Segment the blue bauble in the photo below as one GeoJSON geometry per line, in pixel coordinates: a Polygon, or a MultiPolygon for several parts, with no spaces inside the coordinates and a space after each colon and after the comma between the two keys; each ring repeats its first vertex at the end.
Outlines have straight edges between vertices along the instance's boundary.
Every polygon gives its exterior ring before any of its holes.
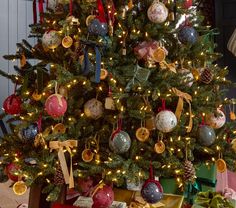
{"type": "Polygon", "coordinates": [[[186,44],[193,44],[197,41],[198,37],[198,34],[196,30],[192,27],[188,26],[184,26],[178,33],[178,38],[181,43],[186,44]]]}
{"type": "Polygon", "coordinates": [[[32,124],[27,127],[22,129],[21,131],[21,135],[23,139],[30,141],[34,140],[35,136],[37,135],[39,131],[38,130],[38,125],[36,124],[32,124]]]}
{"type": "Polygon", "coordinates": [[[108,32],[108,27],[106,22],[100,22],[100,20],[96,18],[92,20],[88,27],[89,34],[90,33],[94,35],[105,36],[108,32]]]}
{"type": "Polygon", "coordinates": [[[163,189],[159,181],[149,180],[143,185],[143,186],[141,190],[141,195],[146,202],[152,204],[154,204],[160,201],[163,197],[163,189]]]}
{"type": "Polygon", "coordinates": [[[209,146],[213,144],[215,142],[216,136],[214,129],[212,127],[205,125],[201,125],[198,130],[198,140],[201,145],[205,146],[209,146]]]}

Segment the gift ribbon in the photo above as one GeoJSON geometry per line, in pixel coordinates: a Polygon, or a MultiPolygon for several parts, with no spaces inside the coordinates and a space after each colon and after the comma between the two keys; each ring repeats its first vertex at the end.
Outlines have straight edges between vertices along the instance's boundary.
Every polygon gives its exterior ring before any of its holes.
{"type": "Polygon", "coordinates": [[[167,63],[164,59],[164,61],[160,62],[160,68],[163,69],[167,69],[175,73],[177,73],[175,63],[169,63],[171,64],[167,63]]]}
{"type": "Polygon", "coordinates": [[[69,188],[74,188],[73,167],[72,169],[72,153],[71,148],[79,146],[78,145],[78,141],[76,140],[68,140],[66,141],[61,142],[59,141],[51,141],[49,144],[50,149],[53,150],[57,150],[58,152],[58,156],[60,163],[61,168],[64,176],[64,181],[65,179],[66,184],[69,184],[69,188]],[[64,151],[65,148],[69,153],[70,155],[70,174],[69,172],[66,161],[64,151]]]}
{"type": "Polygon", "coordinates": [[[188,104],[189,106],[189,123],[187,129],[188,134],[190,132],[191,132],[193,126],[192,111],[191,105],[192,97],[192,96],[187,93],[185,93],[181,91],[176,88],[172,88],[173,93],[177,96],[179,97],[178,103],[177,106],[175,113],[176,116],[179,121],[183,110],[184,99],[188,104]]]}
{"type": "MultiPolygon", "coordinates": [[[[100,82],[101,68],[101,54],[99,49],[96,45],[94,48],[96,55],[96,64],[95,79],[95,83],[99,83],[100,82]]],[[[88,75],[88,72],[89,74],[91,64],[89,60],[88,51],[89,46],[87,45],[84,49],[84,68],[83,73],[84,75],[88,75]]]]}

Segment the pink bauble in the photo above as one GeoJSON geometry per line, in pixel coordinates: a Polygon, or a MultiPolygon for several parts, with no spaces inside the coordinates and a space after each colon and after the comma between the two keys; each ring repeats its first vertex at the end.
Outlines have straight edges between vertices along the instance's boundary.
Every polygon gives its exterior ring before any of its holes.
{"type": "Polygon", "coordinates": [[[3,106],[5,112],[12,115],[17,114],[19,114],[21,111],[21,106],[22,102],[20,97],[14,94],[13,94],[10,96],[4,101],[3,106]]]}
{"type": "Polygon", "coordinates": [[[184,5],[183,5],[185,9],[189,9],[193,4],[193,1],[191,0],[185,0],[184,5]]]}
{"type": "Polygon", "coordinates": [[[114,200],[114,193],[111,187],[107,185],[103,185],[105,186],[100,186],[102,187],[98,189],[94,194],[92,198],[93,200],[93,204],[92,208],[107,208],[111,206],[114,200]]]}
{"type": "Polygon", "coordinates": [[[49,96],[46,101],[45,105],[45,109],[48,114],[54,118],[57,118],[64,115],[67,109],[67,102],[65,98],[62,95],[58,94],[54,94],[50,96],[49,96]]]}
{"type": "Polygon", "coordinates": [[[150,7],[149,8],[147,12],[148,17],[151,22],[156,23],[161,23],[165,22],[168,16],[168,10],[164,4],[158,1],[154,1],[150,7]]]}
{"type": "Polygon", "coordinates": [[[218,115],[216,115],[213,113],[210,114],[206,116],[206,124],[210,126],[215,129],[219,129],[219,128],[223,127],[226,121],[226,117],[224,113],[224,112],[219,109],[217,109],[217,111],[218,115]]]}

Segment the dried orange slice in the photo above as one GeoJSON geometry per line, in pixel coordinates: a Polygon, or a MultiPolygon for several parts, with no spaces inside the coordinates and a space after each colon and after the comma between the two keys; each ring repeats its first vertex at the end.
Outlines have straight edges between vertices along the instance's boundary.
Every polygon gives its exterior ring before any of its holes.
{"type": "Polygon", "coordinates": [[[37,91],[36,91],[32,94],[32,98],[36,101],[39,101],[42,97],[42,95],[40,93],[39,95],[37,91]]]}
{"type": "Polygon", "coordinates": [[[144,127],[139,127],[141,128],[137,129],[136,133],[136,137],[139,141],[144,142],[148,140],[150,135],[150,131],[146,128],[144,127]]]}
{"type": "Polygon", "coordinates": [[[100,79],[102,80],[106,79],[107,75],[108,75],[108,71],[105,69],[101,69],[100,79]]]}
{"type": "Polygon", "coordinates": [[[157,154],[162,154],[165,150],[165,143],[163,141],[159,141],[155,144],[154,149],[157,154]]]}
{"type": "Polygon", "coordinates": [[[82,154],[82,158],[84,162],[91,162],[92,161],[94,157],[94,153],[89,149],[84,149],[86,150],[83,150],[82,154]]]}
{"type": "Polygon", "coordinates": [[[217,171],[221,173],[225,172],[227,168],[226,162],[222,159],[218,159],[216,162],[217,171]]]}
{"type": "Polygon", "coordinates": [[[73,43],[73,39],[69,36],[65,36],[62,41],[62,46],[65,48],[70,48],[71,47],[73,43]]]}
{"type": "Polygon", "coordinates": [[[27,185],[26,187],[25,182],[21,181],[16,182],[13,186],[13,190],[16,195],[24,195],[22,194],[26,193],[27,189],[27,185]]]}
{"type": "Polygon", "coordinates": [[[53,134],[64,134],[66,131],[66,127],[63,125],[65,124],[59,123],[55,125],[53,129],[53,134]]]}
{"type": "Polygon", "coordinates": [[[158,47],[153,53],[153,57],[154,61],[159,63],[165,60],[166,56],[166,52],[164,48],[160,47],[158,47]]]}

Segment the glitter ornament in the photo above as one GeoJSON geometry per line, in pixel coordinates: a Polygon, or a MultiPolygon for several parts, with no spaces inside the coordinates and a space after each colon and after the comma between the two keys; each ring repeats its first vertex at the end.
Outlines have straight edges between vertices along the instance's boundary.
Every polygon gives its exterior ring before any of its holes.
{"type": "Polygon", "coordinates": [[[197,32],[193,27],[189,26],[186,26],[182,27],[178,33],[178,38],[181,43],[186,44],[192,44],[196,43],[196,42],[198,38],[198,34],[197,32]]]}
{"type": "Polygon", "coordinates": [[[162,132],[166,133],[170,132],[176,127],[177,123],[177,119],[175,115],[172,111],[167,110],[163,110],[159,112],[156,116],[155,120],[157,129],[162,132]]]}
{"type": "Polygon", "coordinates": [[[154,181],[153,173],[153,169],[151,164],[150,166],[150,175],[148,180],[146,180],[141,190],[141,195],[146,202],[152,204],[154,204],[160,201],[163,197],[163,189],[159,181],[155,180],[154,181]]]}
{"type": "Polygon", "coordinates": [[[160,0],[154,0],[154,1],[150,7],[149,8],[147,12],[148,17],[151,22],[156,23],[161,23],[165,22],[168,16],[168,10],[164,4],[160,2],[158,1],[160,0]]]}
{"type": "Polygon", "coordinates": [[[131,140],[129,134],[127,132],[123,131],[122,132],[121,130],[114,134],[115,133],[113,133],[110,139],[109,144],[110,147],[113,152],[116,153],[121,154],[127,152],[130,148],[131,144],[131,140]]]}
{"type": "Polygon", "coordinates": [[[214,129],[212,127],[205,125],[200,125],[199,129],[198,130],[198,140],[201,145],[206,146],[207,146],[207,147],[212,145],[215,141],[216,137],[214,129]]]}
{"type": "Polygon", "coordinates": [[[42,38],[42,43],[45,48],[52,49],[52,50],[58,47],[61,43],[61,38],[58,32],[54,30],[50,30],[50,31],[45,32],[42,38]]]}
{"type": "Polygon", "coordinates": [[[98,19],[96,18],[92,20],[88,27],[88,30],[90,34],[104,36],[108,33],[108,26],[106,22],[102,22],[98,19]]]}
{"type": "Polygon", "coordinates": [[[111,206],[114,200],[114,193],[111,187],[107,185],[102,182],[103,183],[99,183],[95,188],[95,189],[92,194],[93,203],[92,208],[96,208],[109,207],[111,206]]]}
{"type": "Polygon", "coordinates": [[[95,120],[100,118],[103,114],[104,108],[103,109],[103,104],[99,101],[96,99],[94,98],[90,100],[85,103],[84,108],[84,112],[86,116],[90,118],[95,119],[95,120]]]}
{"type": "Polygon", "coordinates": [[[21,112],[21,106],[22,102],[20,97],[15,95],[16,94],[13,94],[7,98],[4,102],[3,104],[3,108],[6,113],[11,115],[18,114],[21,112]]]}
{"type": "Polygon", "coordinates": [[[223,127],[226,121],[226,117],[224,113],[224,112],[219,109],[217,109],[217,115],[213,113],[210,114],[206,116],[206,124],[210,126],[215,129],[219,129],[219,128],[223,127]]]}
{"type": "Polygon", "coordinates": [[[35,123],[33,124],[32,124],[25,128],[21,129],[20,134],[20,135],[22,138],[23,139],[27,141],[33,141],[38,133],[39,133],[38,125],[35,123]]]}
{"type": "Polygon", "coordinates": [[[13,190],[15,194],[20,196],[26,193],[27,189],[27,187],[25,183],[26,182],[20,181],[16,182],[13,186],[13,190]]]}
{"type": "Polygon", "coordinates": [[[46,101],[45,104],[45,109],[48,114],[54,118],[57,118],[64,115],[67,110],[67,102],[65,98],[62,95],[58,94],[54,94],[50,96],[49,96],[46,101]]]}

